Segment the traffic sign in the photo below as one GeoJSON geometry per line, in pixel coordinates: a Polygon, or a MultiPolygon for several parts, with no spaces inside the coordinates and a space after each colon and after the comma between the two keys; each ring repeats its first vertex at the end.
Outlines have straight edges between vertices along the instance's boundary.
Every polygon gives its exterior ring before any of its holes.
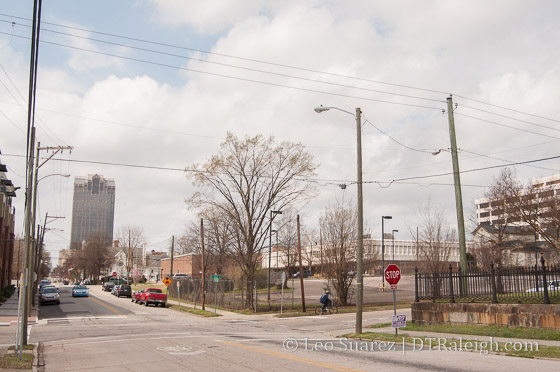
{"type": "Polygon", "coordinates": [[[223,277],[220,275],[213,275],[211,276],[212,278],[216,283],[220,281],[219,280],[223,277]]]}
{"type": "Polygon", "coordinates": [[[395,328],[401,328],[406,327],[406,315],[393,315],[392,320],[392,327],[395,328]]]}
{"type": "Polygon", "coordinates": [[[112,276],[115,277],[117,277],[117,272],[113,272],[112,276]]]}
{"type": "Polygon", "coordinates": [[[167,286],[169,286],[172,282],[171,278],[167,277],[166,276],[163,280],[163,283],[167,286]]]}
{"type": "Polygon", "coordinates": [[[394,290],[392,289],[397,289],[397,285],[395,284],[391,284],[390,287],[390,289],[394,290]]]}
{"type": "Polygon", "coordinates": [[[388,283],[392,285],[396,285],[399,281],[401,277],[401,273],[399,268],[397,265],[393,264],[389,264],[384,271],[385,279],[388,283]]]}

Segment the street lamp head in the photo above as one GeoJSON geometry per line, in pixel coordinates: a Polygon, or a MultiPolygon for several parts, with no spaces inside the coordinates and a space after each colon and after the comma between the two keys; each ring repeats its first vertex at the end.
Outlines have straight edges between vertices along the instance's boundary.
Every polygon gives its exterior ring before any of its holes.
{"type": "Polygon", "coordinates": [[[383,219],[392,219],[392,216],[382,216],[383,219]]]}
{"type": "Polygon", "coordinates": [[[282,214],[282,211],[279,211],[271,210],[271,213],[276,214],[282,214]]]}
{"type": "Polygon", "coordinates": [[[399,231],[395,229],[393,230],[392,231],[393,235],[396,231],[397,232],[399,231]]]}
{"type": "Polygon", "coordinates": [[[320,113],[326,111],[327,111],[331,108],[329,107],[325,107],[321,105],[316,107],[315,106],[314,110],[316,113],[320,113]]]}

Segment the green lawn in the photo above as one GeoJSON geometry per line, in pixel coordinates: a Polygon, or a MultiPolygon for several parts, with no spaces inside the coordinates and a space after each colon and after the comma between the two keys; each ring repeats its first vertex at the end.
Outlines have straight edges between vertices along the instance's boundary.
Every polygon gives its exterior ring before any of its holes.
{"type": "Polygon", "coordinates": [[[477,352],[482,354],[489,353],[498,353],[512,356],[530,358],[549,358],[560,359],[560,347],[550,346],[538,345],[538,341],[528,342],[528,346],[518,351],[514,350],[513,346],[503,342],[496,342],[490,343],[485,341],[474,339],[466,339],[450,338],[437,340],[432,337],[417,336],[413,337],[405,333],[400,333],[397,337],[392,333],[385,333],[368,332],[359,334],[348,334],[340,336],[348,339],[370,341],[383,341],[393,343],[400,345],[404,342],[408,345],[413,345],[414,350],[420,350],[420,345],[422,345],[422,350],[426,350],[430,348],[433,350],[443,349],[452,350],[456,349],[463,351],[477,352]]]}
{"type": "Polygon", "coordinates": [[[196,309],[188,307],[177,305],[168,305],[169,308],[178,311],[187,312],[193,314],[205,317],[217,317],[222,315],[213,312],[200,309],[196,309]]]}

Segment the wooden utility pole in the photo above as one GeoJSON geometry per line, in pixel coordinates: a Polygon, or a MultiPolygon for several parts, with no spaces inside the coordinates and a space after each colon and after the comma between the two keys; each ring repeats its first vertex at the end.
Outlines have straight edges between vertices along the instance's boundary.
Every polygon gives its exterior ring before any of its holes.
{"type": "Polygon", "coordinates": [[[301,291],[302,303],[302,312],[306,312],[305,297],[304,287],[303,274],[302,256],[301,251],[300,229],[300,217],[301,216],[297,215],[297,227],[298,245],[299,267],[299,274],[301,291]]]}
{"type": "Polygon", "coordinates": [[[323,252],[322,235],[322,231],[320,228],[320,251],[321,269],[321,277],[323,277],[323,252]]]}
{"type": "Polygon", "coordinates": [[[171,278],[173,274],[173,269],[174,251],[174,234],[172,237],[171,254],[170,267],[170,271],[169,276],[171,278]]]}
{"type": "Polygon", "coordinates": [[[202,310],[205,310],[205,275],[204,254],[204,235],[203,218],[201,218],[201,225],[200,229],[201,239],[201,280],[202,302],[202,310]]]}
{"type": "Polygon", "coordinates": [[[447,97],[448,113],[449,129],[451,149],[452,160],[454,179],[457,218],[458,226],[459,243],[460,265],[462,271],[466,274],[467,268],[466,243],[465,232],[463,208],[459,166],[456,140],[452,97],[447,97]]]}

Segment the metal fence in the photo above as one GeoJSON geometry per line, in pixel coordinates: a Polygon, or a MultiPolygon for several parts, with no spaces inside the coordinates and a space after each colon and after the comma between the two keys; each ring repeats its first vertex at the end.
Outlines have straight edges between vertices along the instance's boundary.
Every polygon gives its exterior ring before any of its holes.
{"type": "MultiPolygon", "coordinates": [[[[249,293],[247,290],[245,281],[235,281],[230,279],[215,281],[211,279],[207,279],[204,284],[205,299],[205,306],[209,308],[219,307],[218,308],[238,310],[246,309],[246,303],[253,302],[253,311],[268,309],[288,309],[299,306],[297,302],[294,305],[294,292],[290,287],[285,287],[282,296],[282,288],[274,284],[271,288],[269,300],[267,287],[260,286],[255,282],[249,293]],[[248,296],[252,297],[253,301],[248,301],[248,296]]],[[[182,279],[178,280],[174,279],[167,289],[168,295],[180,301],[185,301],[198,307],[202,302],[202,279],[182,279]]]]}
{"type": "Polygon", "coordinates": [[[426,300],[442,300],[452,302],[480,302],[503,303],[560,303],[560,266],[545,266],[544,258],[541,258],[541,266],[512,268],[495,267],[492,263],[490,270],[471,271],[464,273],[460,270],[453,272],[451,265],[448,272],[434,273],[419,273],[415,268],[415,301],[426,300]]]}

